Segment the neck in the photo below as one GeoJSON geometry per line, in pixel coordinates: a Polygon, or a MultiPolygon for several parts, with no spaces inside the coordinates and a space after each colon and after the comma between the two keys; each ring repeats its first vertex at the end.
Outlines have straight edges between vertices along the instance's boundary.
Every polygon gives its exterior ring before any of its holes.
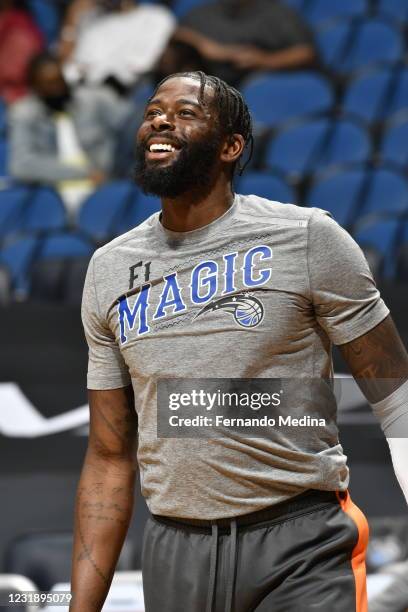
{"type": "Polygon", "coordinates": [[[167,229],[178,232],[185,232],[195,230],[207,225],[222,215],[231,207],[234,198],[230,182],[224,180],[216,183],[208,194],[203,193],[201,188],[200,193],[191,191],[176,198],[162,198],[162,214],[161,223],[167,229]]]}

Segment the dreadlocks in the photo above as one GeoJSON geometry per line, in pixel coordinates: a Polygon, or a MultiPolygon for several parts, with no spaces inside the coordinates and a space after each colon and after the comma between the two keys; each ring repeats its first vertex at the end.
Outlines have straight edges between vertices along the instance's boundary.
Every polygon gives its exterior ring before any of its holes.
{"type": "MultiPolygon", "coordinates": [[[[204,106],[208,106],[205,96],[205,87],[208,86],[214,90],[214,98],[213,103],[217,106],[219,125],[224,131],[225,135],[241,134],[245,142],[245,149],[249,146],[249,151],[248,158],[242,167],[240,158],[233,167],[233,175],[237,165],[239,174],[241,176],[252,157],[254,142],[252,130],[252,119],[247,105],[241,93],[236,89],[217,77],[208,75],[201,71],[193,71],[176,73],[168,76],[158,83],[156,90],[164,83],[172,78],[183,77],[195,79],[200,81],[199,102],[204,106]]],[[[150,99],[152,99],[155,94],[153,94],[150,99]]]]}

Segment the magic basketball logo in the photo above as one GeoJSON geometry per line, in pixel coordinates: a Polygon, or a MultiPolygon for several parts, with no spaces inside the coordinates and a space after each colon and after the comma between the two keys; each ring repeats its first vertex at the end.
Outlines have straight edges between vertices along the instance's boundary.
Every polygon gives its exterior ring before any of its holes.
{"type": "Polygon", "coordinates": [[[247,292],[236,294],[232,296],[225,297],[214,300],[208,304],[197,313],[196,318],[208,312],[212,312],[216,310],[222,310],[233,315],[234,320],[239,326],[248,328],[257,326],[262,322],[264,315],[264,309],[260,300],[247,292]]]}
{"type": "Polygon", "coordinates": [[[243,328],[254,328],[262,322],[264,315],[264,307],[260,300],[251,294],[251,290],[265,285],[270,280],[272,272],[272,249],[266,245],[258,245],[243,252],[230,252],[215,260],[205,260],[196,264],[187,278],[181,273],[175,272],[163,276],[159,298],[153,298],[152,288],[157,283],[144,283],[134,298],[125,294],[118,299],[117,313],[120,330],[120,344],[125,344],[128,340],[129,332],[134,332],[134,336],[142,336],[150,331],[151,324],[176,314],[182,313],[195,306],[201,307],[194,319],[210,312],[221,310],[232,315],[237,325],[243,328]],[[132,306],[130,299],[134,300],[132,306]]]}

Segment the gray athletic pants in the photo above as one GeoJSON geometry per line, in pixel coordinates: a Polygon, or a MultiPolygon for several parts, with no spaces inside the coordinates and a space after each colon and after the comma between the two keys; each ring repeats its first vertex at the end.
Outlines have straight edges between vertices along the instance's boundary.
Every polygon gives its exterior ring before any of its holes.
{"type": "Polygon", "coordinates": [[[175,519],[150,515],[144,534],[142,560],[143,578],[146,612],[367,612],[365,555],[368,539],[368,523],[363,513],[351,500],[349,493],[308,491],[290,500],[251,514],[212,522],[175,519]]]}

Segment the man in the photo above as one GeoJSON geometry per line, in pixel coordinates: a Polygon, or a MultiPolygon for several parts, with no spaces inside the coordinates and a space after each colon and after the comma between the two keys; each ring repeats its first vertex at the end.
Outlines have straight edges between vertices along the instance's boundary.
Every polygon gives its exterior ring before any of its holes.
{"type": "MultiPolygon", "coordinates": [[[[312,33],[297,13],[283,3],[273,0],[219,0],[215,2],[209,1],[196,7],[183,17],[173,37],[173,41],[167,54],[171,54],[173,44],[177,41],[186,43],[201,55],[203,67],[209,72],[236,86],[247,76],[255,71],[276,71],[308,68],[316,63],[317,55],[312,33]]],[[[165,54],[161,64],[163,73],[169,61],[165,54]]]]}
{"type": "Polygon", "coordinates": [[[10,172],[13,177],[22,182],[49,184],[59,189],[69,209],[75,210],[87,193],[116,173],[116,148],[120,132],[134,110],[133,105],[121,99],[108,88],[80,88],[73,91],[65,81],[58,59],[48,53],[42,53],[34,58],[29,68],[29,80],[31,87],[31,94],[11,107],[9,114],[10,132],[10,172]]]}
{"type": "MultiPolygon", "coordinates": [[[[148,104],[138,133],[136,179],[144,190],[161,196],[162,212],[95,252],[85,283],[82,314],[90,352],[88,382],[91,418],[89,444],[78,490],[73,563],[71,612],[96,612],[102,608],[131,517],[137,454],[142,490],[152,514],[146,528],[142,553],[146,612],[263,611],[366,611],[365,552],[368,535],[367,521],[348,496],[348,471],[335,426],[329,386],[318,387],[327,424],[302,428],[272,427],[246,433],[225,423],[205,435],[202,427],[184,437],[165,425],[182,417],[204,389],[238,389],[242,395],[264,384],[266,390],[278,388],[265,414],[290,418],[296,415],[305,420],[318,411],[320,400],[309,383],[332,376],[331,341],[341,345],[341,350],[385,428],[395,421],[401,427],[407,418],[408,357],[357,244],[325,211],[274,202],[253,196],[234,195],[230,183],[252,138],[250,114],[241,94],[223,82],[198,72],[172,76],[159,85],[148,104]]],[[[393,457],[397,470],[406,454],[402,446],[393,457]]],[[[191,413],[204,416],[196,402],[191,413]]],[[[408,496],[405,474],[401,478],[408,496]]]]}
{"type": "Polygon", "coordinates": [[[71,82],[85,82],[91,84],[101,84],[107,80],[115,82],[120,88],[127,90],[134,86],[145,74],[149,74],[164,50],[176,24],[175,17],[169,9],[159,4],[136,3],[132,0],[75,0],[68,9],[62,29],[59,53],[65,64],[64,69],[67,79],[71,82]]]}

